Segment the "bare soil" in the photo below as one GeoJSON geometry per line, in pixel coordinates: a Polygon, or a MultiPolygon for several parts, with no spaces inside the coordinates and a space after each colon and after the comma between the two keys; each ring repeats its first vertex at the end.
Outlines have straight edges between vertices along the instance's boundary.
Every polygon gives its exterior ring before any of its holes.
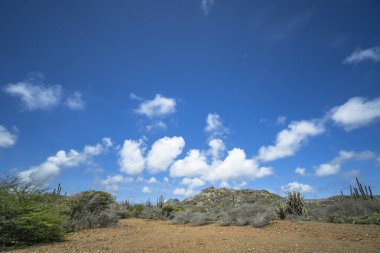
{"type": "Polygon", "coordinates": [[[164,221],[150,221],[139,219],[128,219],[120,221],[116,227],[111,228],[91,229],[69,234],[64,242],[29,247],[25,249],[12,251],[20,253],[52,252],[56,253],[65,252],[186,252],[304,252],[380,252],[380,225],[364,225],[336,224],[317,222],[307,222],[277,221],[265,228],[241,227],[222,227],[218,225],[210,225],[195,227],[188,225],[174,225],[164,221]]]}

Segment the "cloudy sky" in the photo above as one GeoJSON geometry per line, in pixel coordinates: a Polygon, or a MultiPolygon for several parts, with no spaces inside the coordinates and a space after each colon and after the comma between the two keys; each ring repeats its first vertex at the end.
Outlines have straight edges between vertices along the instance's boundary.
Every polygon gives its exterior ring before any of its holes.
{"type": "Polygon", "coordinates": [[[341,189],[346,193],[357,175],[363,183],[370,185],[376,194],[380,192],[380,1],[304,1],[201,0],[57,1],[53,0],[41,1],[0,0],[0,172],[2,176],[19,176],[27,181],[39,182],[48,187],[55,187],[59,181],[69,194],[88,189],[106,190],[117,196],[118,200],[129,199],[135,202],[155,199],[160,195],[182,199],[210,186],[220,187],[264,189],[280,194],[293,190],[301,191],[307,198],[319,198],[338,194],[341,189]]]}

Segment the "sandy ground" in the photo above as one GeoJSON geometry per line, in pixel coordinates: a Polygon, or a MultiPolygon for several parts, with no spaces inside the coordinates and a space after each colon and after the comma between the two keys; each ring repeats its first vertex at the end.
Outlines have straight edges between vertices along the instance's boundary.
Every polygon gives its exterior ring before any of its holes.
{"type": "Polygon", "coordinates": [[[370,252],[380,252],[380,225],[359,225],[333,224],[317,222],[306,222],[300,223],[288,221],[278,221],[266,228],[238,227],[223,227],[216,225],[193,227],[189,225],[173,225],[164,221],[148,221],[140,219],[121,220],[117,226],[112,228],[92,229],[69,234],[65,242],[36,246],[11,252],[29,252],[33,253],[40,252],[123,252],[239,252],[370,252]]]}

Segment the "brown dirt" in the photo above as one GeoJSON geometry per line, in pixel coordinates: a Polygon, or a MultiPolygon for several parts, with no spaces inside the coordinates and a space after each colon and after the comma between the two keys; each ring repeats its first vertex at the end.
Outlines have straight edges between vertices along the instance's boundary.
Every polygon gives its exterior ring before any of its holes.
{"type": "Polygon", "coordinates": [[[239,227],[223,227],[216,225],[211,225],[196,227],[192,227],[188,225],[173,225],[164,221],[148,221],[140,219],[121,220],[117,226],[112,228],[92,229],[69,234],[65,242],[30,247],[22,250],[11,251],[21,253],[52,252],[56,253],[65,252],[169,252],[278,252],[380,252],[380,225],[361,225],[333,224],[318,222],[306,222],[300,223],[288,221],[278,221],[265,228],[239,227]]]}

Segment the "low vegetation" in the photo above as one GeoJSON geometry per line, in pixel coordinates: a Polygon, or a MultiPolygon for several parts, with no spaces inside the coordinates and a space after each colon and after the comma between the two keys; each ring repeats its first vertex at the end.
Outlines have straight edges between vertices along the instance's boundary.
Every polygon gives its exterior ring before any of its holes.
{"type": "Polygon", "coordinates": [[[0,251],[7,248],[20,247],[38,243],[58,241],[64,240],[65,234],[70,231],[74,231],[89,228],[110,226],[117,223],[118,218],[115,208],[117,204],[110,194],[104,192],[92,191],[83,192],[71,197],[60,195],[60,186],[51,193],[46,191],[35,185],[24,182],[17,178],[8,178],[0,180],[0,251]]]}
{"type": "Polygon", "coordinates": [[[251,226],[259,228],[269,225],[273,220],[283,219],[296,220],[315,220],[338,223],[373,224],[380,224],[380,197],[372,195],[372,191],[366,190],[369,186],[362,186],[357,179],[359,190],[353,190],[350,196],[338,196],[322,200],[305,200],[299,192],[288,192],[285,199],[268,191],[219,189],[212,187],[206,189],[196,196],[180,201],[176,199],[170,199],[165,201],[163,196],[159,197],[154,205],[149,200],[143,204],[133,204],[128,201],[117,203],[113,197],[108,193],[100,191],[84,191],[72,196],[61,195],[62,189],[60,185],[51,192],[46,191],[35,185],[28,184],[17,178],[7,178],[0,181],[0,250],[46,242],[63,241],[66,233],[83,229],[105,227],[115,225],[119,220],[132,217],[157,220],[167,220],[174,224],[188,224],[194,226],[199,226],[214,223],[223,226],[251,226]],[[357,195],[359,191],[363,195],[357,195]]]}

